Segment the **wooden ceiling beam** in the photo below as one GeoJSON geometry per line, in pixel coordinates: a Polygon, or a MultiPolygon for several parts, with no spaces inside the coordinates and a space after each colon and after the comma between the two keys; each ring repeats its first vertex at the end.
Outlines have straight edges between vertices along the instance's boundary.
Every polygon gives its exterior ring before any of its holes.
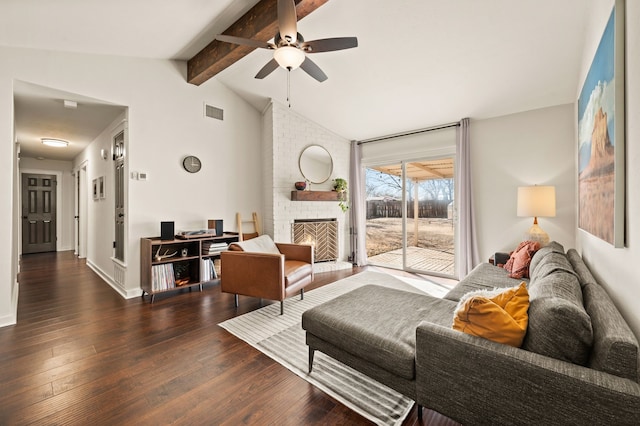
{"type": "MultiPolygon", "coordinates": [[[[214,40],[187,62],[187,81],[192,84],[200,85],[256,49],[254,48],[214,40]]],[[[272,39],[278,30],[277,15],[277,0],[260,0],[257,4],[222,33],[224,34],[267,42],[272,39]]],[[[296,13],[299,21],[327,2],[329,0],[296,0],[296,13]]]]}
{"type": "Polygon", "coordinates": [[[410,164],[414,166],[417,168],[425,171],[437,177],[441,178],[445,178],[444,174],[434,169],[423,164],[417,163],[412,163],[410,164]]]}

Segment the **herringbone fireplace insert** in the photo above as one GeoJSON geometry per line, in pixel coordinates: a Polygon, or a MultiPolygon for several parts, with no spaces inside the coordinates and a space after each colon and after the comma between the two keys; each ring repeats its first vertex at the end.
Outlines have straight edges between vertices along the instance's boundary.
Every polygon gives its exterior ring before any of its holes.
{"type": "Polygon", "coordinates": [[[292,225],[292,239],[293,243],[304,244],[311,244],[315,246],[314,255],[315,262],[337,260],[339,252],[338,245],[338,227],[336,218],[328,219],[296,219],[292,225]]]}

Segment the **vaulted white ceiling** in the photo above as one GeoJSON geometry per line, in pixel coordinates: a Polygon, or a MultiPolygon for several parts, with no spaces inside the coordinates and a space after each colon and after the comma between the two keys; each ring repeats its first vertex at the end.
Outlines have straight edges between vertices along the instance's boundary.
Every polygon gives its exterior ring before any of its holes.
{"type": "MultiPolygon", "coordinates": [[[[330,78],[320,84],[300,70],[291,71],[291,109],[348,139],[363,139],[431,126],[470,117],[479,119],[572,102],[575,98],[584,47],[584,31],[589,15],[589,0],[393,0],[331,0],[299,23],[298,30],[308,40],[329,37],[358,36],[359,47],[349,50],[316,54],[311,57],[330,78]]],[[[87,53],[186,60],[190,58],[252,6],[256,0],[82,0],[2,0],[0,4],[0,45],[87,53]]],[[[258,49],[214,77],[261,110],[271,98],[286,104],[287,90],[286,70],[279,69],[263,80],[254,80],[254,75],[271,57],[271,52],[258,49]]]]}

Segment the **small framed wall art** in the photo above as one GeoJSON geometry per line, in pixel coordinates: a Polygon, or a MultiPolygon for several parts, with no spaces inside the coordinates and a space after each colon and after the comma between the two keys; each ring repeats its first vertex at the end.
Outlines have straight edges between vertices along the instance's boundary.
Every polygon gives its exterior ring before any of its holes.
{"type": "Polygon", "coordinates": [[[92,180],[92,193],[93,199],[94,201],[99,199],[98,190],[98,179],[96,178],[92,180]]]}
{"type": "Polygon", "coordinates": [[[104,176],[100,176],[98,179],[98,186],[99,198],[101,199],[105,199],[106,195],[105,190],[105,180],[104,176]]]}

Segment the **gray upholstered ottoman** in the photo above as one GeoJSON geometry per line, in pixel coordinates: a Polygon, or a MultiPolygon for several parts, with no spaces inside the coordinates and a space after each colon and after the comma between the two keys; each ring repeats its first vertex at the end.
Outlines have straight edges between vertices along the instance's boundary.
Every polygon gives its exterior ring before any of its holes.
{"type": "Polygon", "coordinates": [[[367,285],[345,294],[305,312],[302,317],[302,326],[306,331],[306,342],[309,347],[309,371],[312,371],[314,350],[318,350],[394,389],[412,399],[416,400],[415,371],[415,353],[416,329],[419,323],[426,321],[450,327],[456,302],[426,295],[373,285],[367,285]]]}

